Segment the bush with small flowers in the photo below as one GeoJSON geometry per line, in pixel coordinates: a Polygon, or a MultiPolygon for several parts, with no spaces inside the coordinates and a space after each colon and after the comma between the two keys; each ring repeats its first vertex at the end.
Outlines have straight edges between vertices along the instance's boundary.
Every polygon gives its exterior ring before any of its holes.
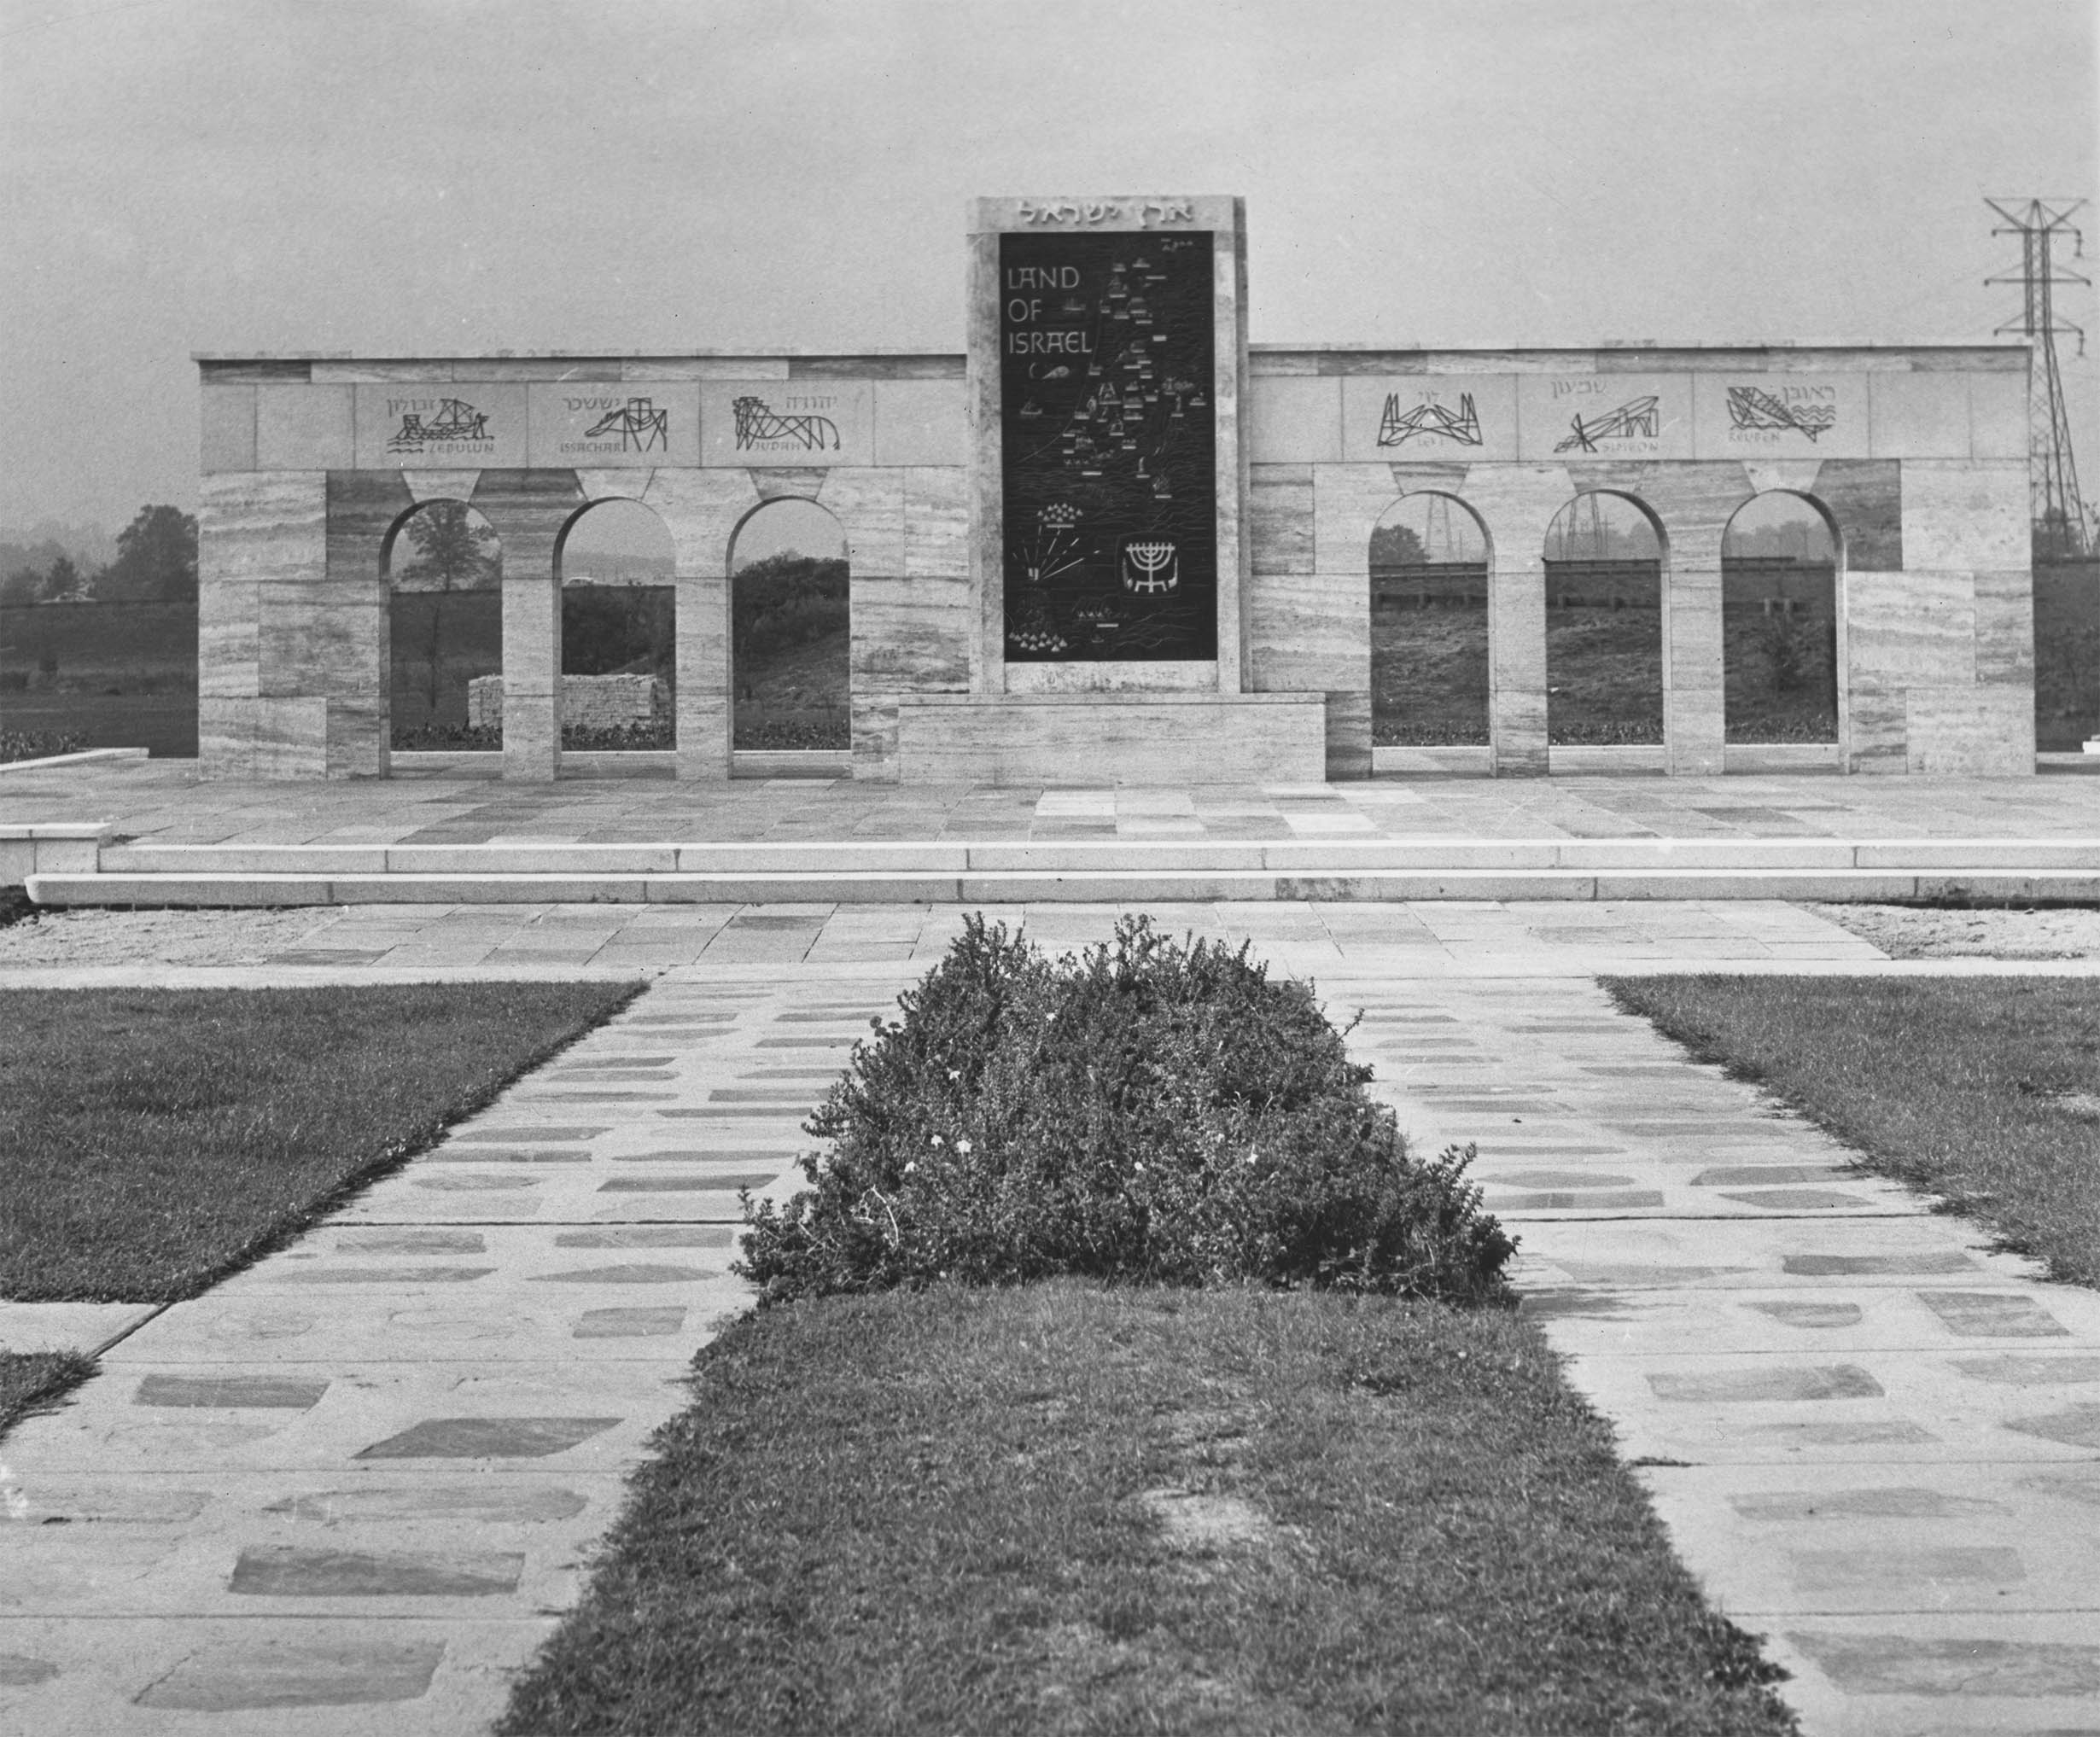
{"type": "Polygon", "coordinates": [[[1246,948],[1161,936],[1143,917],[1122,919],[1111,942],[1053,963],[1030,942],[973,915],[942,961],[901,1000],[901,1019],[880,1022],[806,1128],[827,1147],[801,1160],[808,1186],[785,1204],[747,1201],[743,1274],[767,1303],[952,1279],[971,1283],[1016,1283],[1065,1274],[1185,1285],[1245,1282],[1477,1302],[1504,1297],[1503,1268],[1515,1248],[1464,1177],[1471,1147],[1417,1160],[1387,1110],[1365,1092],[1371,1070],[1354,1063],[1305,984],[1272,982],[1246,948]]]}

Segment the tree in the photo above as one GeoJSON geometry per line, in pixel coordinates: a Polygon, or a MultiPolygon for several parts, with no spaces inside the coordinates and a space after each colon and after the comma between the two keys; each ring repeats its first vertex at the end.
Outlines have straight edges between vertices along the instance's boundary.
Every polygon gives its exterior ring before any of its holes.
{"type": "Polygon", "coordinates": [[[44,574],[35,568],[17,568],[0,581],[0,605],[20,606],[33,603],[40,594],[44,580],[44,574]]]}
{"type": "Polygon", "coordinates": [[[118,555],[96,581],[96,594],[103,599],[127,601],[178,601],[195,598],[198,586],[197,523],[195,518],[169,504],[149,504],[141,508],[129,525],[118,533],[118,555]]]}
{"type": "Polygon", "coordinates": [[[1373,569],[1379,570],[1397,567],[1417,567],[1429,564],[1429,557],[1419,533],[1405,524],[1378,525],[1372,533],[1368,561],[1373,569]]]}
{"type": "Polygon", "coordinates": [[[61,555],[55,559],[44,580],[43,601],[51,602],[84,599],[90,589],[70,557],[61,555]]]}
{"type": "Polygon", "coordinates": [[[443,658],[443,599],[455,592],[479,590],[500,582],[500,558],[498,538],[484,519],[463,502],[440,499],[423,507],[407,521],[405,529],[413,553],[394,568],[393,581],[396,591],[433,593],[426,650],[427,699],[432,714],[436,712],[443,658]]]}

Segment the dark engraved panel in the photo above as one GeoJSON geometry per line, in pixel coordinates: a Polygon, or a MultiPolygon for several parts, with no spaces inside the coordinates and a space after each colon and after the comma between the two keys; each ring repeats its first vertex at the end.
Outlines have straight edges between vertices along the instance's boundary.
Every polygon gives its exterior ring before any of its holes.
{"type": "Polygon", "coordinates": [[[1012,662],[1210,660],[1216,656],[1216,571],[1212,241],[1210,234],[1015,234],[1000,237],[1000,354],[1006,658],[1012,662]]]}

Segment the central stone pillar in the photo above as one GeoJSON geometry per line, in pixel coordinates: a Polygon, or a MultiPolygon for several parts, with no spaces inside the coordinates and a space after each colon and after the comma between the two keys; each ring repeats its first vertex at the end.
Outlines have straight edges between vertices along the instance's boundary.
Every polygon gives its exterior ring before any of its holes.
{"type": "Polygon", "coordinates": [[[1325,695],[1250,695],[1244,615],[1248,588],[1245,203],[1227,196],[1144,196],[983,199],[971,211],[968,382],[971,444],[970,551],[973,611],[970,694],[900,701],[898,772],[904,782],[978,780],[1024,784],[1313,782],[1324,777],[1325,695]]]}

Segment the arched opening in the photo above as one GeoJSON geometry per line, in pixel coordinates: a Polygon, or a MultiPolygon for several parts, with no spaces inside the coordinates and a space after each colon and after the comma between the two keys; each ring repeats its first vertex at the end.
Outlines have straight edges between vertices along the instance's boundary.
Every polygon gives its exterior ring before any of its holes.
{"type": "Polygon", "coordinates": [[[1490,550],[1484,526],[1465,503],[1446,494],[1425,491],[1406,496],[1385,512],[1372,532],[1369,546],[1372,737],[1374,746],[1478,745],[1488,743],[1490,678],[1487,595],[1490,550]]]}
{"type": "Polygon", "coordinates": [[[1837,671],[1837,539],[1825,511],[1808,497],[1782,490],[1759,494],[1736,511],[1724,533],[1722,552],[1725,740],[1730,743],[1835,743],[1839,738],[1837,671]]]}
{"type": "Polygon", "coordinates": [[[630,498],[611,498],[589,505],[569,522],[557,545],[555,565],[562,585],[562,745],[564,751],[667,750],[675,746],[675,554],[670,531],[655,510],[630,498]]]}
{"type": "Polygon", "coordinates": [[[391,676],[390,739],[393,749],[405,751],[497,750],[502,744],[502,565],[499,539],[485,516],[462,501],[439,498],[421,504],[396,523],[382,547],[382,563],[388,590],[391,676]]]}
{"type": "Polygon", "coordinates": [[[741,750],[846,750],[851,747],[849,547],[837,519],[813,501],[783,498],[760,506],[739,526],[731,550],[732,618],[732,749],[741,750]]]}
{"type": "Polygon", "coordinates": [[[1578,494],[1551,522],[1544,543],[1548,738],[1552,745],[1648,745],[1664,742],[1661,599],[1663,548],[1660,530],[1647,511],[1631,498],[1598,491],[1578,494]]]}

